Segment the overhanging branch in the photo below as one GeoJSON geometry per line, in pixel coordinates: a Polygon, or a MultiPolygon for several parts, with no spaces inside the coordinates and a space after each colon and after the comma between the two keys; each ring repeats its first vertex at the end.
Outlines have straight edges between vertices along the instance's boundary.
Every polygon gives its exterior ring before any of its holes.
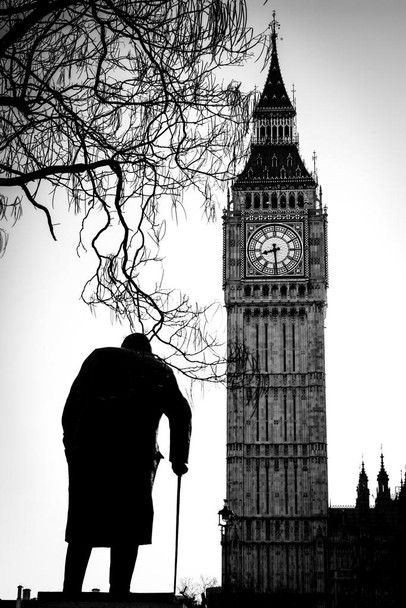
{"type": "Polygon", "coordinates": [[[85,172],[93,171],[100,168],[106,167],[110,167],[114,161],[108,159],[99,161],[91,163],[78,163],[70,165],[58,165],[47,167],[25,174],[12,169],[0,163],[0,170],[7,172],[14,172],[19,174],[9,178],[0,178],[0,185],[8,187],[18,186],[22,186],[30,182],[48,178],[53,176],[67,174],[72,175],[85,172]]]}

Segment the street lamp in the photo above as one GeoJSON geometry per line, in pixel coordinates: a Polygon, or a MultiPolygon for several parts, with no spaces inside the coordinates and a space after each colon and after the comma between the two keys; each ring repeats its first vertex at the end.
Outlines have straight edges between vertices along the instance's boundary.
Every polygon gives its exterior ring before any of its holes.
{"type": "Polygon", "coordinates": [[[228,503],[226,499],[224,499],[224,505],[222,509],[218,512],[218,524],[221,529],[221,544],[223,548],[223,575],[222,580],[225,604],[227,607],[228,585],[228,529],[232,523],[235,518],[233,511],[228,507],[228,503]]]}
{"type": "Polygon", "coordinates": [[[224,503],[223,507],[218,513],[219,520],[218,524],[221,528],[222,534],[226,533],[227,528],[231,523],[232,519],[234,518],[234,514],[232,510],[228,507],[228,503],[227,499],[224,499],[224,503]]]}

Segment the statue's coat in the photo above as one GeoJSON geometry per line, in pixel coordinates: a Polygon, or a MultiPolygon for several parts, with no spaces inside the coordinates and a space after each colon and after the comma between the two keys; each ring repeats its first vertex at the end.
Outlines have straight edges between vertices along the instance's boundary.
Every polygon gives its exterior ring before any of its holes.
{"type": "Polygon", "coordinates": [[[161,457],[156,442],[157,430],[162,413],[168,417],[170,426],[170,461],[184,463],[188,461],[191,420],[190,407],[181,393],[171,370],[151,354],[110,347],[95,350],[84,362],[71,388],[63,414],[64,443],[69,470],[69,504],[66,537],[67,542],[79,541],[94,546],[110,546],[121,542],[141,544],[151,544],[153,511],[151,491],[157,466],[161,457]]]}

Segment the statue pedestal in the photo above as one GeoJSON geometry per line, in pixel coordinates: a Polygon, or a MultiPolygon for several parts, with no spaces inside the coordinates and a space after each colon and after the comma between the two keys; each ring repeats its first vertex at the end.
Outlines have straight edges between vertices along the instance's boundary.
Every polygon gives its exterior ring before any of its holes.
{"type": "MultiPolygon", "coordinates": [[[[36,603],[36,608],[125,608],[128,606],[130,608],[180,608],[183,604],[181,599],[180,602],[173,593],[131,593],[128,597],[121,599],[120,598],[114,599],[108,593],[94,592],[84,592],[77,595],[77,597],[66,597],[62,592],[38,592],[36,603]]],[[[22,604],[26,603],[23,600],[22,604]]]]}

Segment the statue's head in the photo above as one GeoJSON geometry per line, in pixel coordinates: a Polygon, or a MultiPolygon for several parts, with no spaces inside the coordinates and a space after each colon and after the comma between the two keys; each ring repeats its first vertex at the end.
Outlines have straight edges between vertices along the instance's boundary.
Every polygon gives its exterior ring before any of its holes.
{"type": "Polygon", "coordinates": [[[141,333],[134,333],[127,336],[120,347],[125,348],[140,352],[144,352],[151,353],[152,351],[150,343],[148,337],[141,333]]]}

